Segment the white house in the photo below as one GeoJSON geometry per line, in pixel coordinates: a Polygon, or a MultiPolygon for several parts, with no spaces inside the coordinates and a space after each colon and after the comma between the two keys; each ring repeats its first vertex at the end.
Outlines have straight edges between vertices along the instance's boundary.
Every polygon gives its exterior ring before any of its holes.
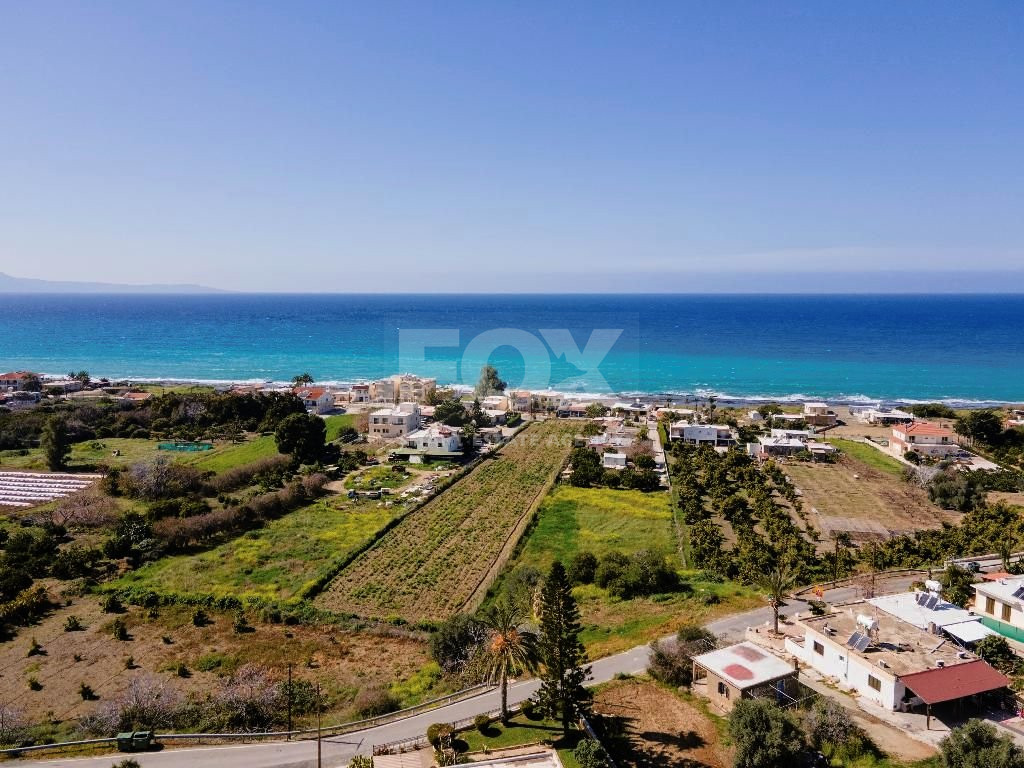
{"type": "Polygon", "coordinates": [[[375,410],[371,412],[368,418],[368,432],[370,439],[379,440],[388,440],[401,438],[419,429],[421,420],[420,409],[416,403],[401,403],[392,407],[375,410]]]}
{"type": "Polygon", "coordinates": [[[890,450],[898,456],[902,456],[909,451],[914,451],[920,454],[937,458],[943,458],[961,451],[955,432],[933,423],[925,421],[916,421],[910,423],[893,426],[890,441],[890,450]]]}
{"type": "Polygon", "coordinates": [[[752,423],[758,423],[763,422],[764,418],[761,413],[757,410],[751,410],[747,412],[747,420],[752,423]]]}
{"type": "Polygon", "coordinates": [[[858,421],[862,423],[866,423],[878,425],[889,425],[901,423],[909,423],[915,420],[913,414],[897,409],[867,408],[862,408],[855,411],[858,421]]]}
{"type": "Polygon", "coordinates": [[[19,390],[23,389],[27,382],[37,375],[27,371],[16,371],[0,374],[0,390],[19,390]]]}
{"type": "Polygon", "coordinates": [[[405,436],[402,447],[394,452],[400,455],[407,455],[411,463],[420,463],[426,458],[446,459],[460,456],[463,449],[461,429],[434,424],[427,427],[413,431],[405,436]]]}
{"type": "Polygon", "coordinates": [[[681,439],[686,444],[708,445],[719,447],[736,445],[736,441],[729,426],[723,425],[686,425],[682,428],[681,439]]]}
{"type": "Polygon", "coordinates": [[[624,453],[611,452],[603,454],[602,459],[602,466],[607,469],[625,469],[627,466],[627,455],[624,453]]]}
{"type": "Polygon", "coordinates": [[[984,624],[1002,634],[1019,640],[1024,637],[1024,576],[975,583],[972,587],[975,591],[974,610],[984,624]]]}
{"type": "Polygon", "coordinates": [[[840,687],[886,709],[893,710],[932,705],[1006,687],[1010,680],[982,660],[935,635],[917,628],[861,601],[847,610],[798,620],[805,633],[802,640],[786,639],[786,650],[825,676],[833,679],[840,687]]]}
{"type": "Polygon", "coordinates": [[[351,386],[349,393],[349,403],[367,403],[371,401],[370,388],[370,384],[355,384],[351,386]]]}
{"type": "Polygon", "coordinates": [[[309,411],[314,413],[321,414],[331,411],[334,407],[334,395],[326,387],[318,386],[302,386],[294,388],[293,392],[303,403],[304,407],[309,411]]]}
{"type": "Polygon", "coordinates": [[[832,427],[836,425],[837,421],[837,414],[829,409],[828,405],[823,402],[806,402],[803,408],[803,420],[808,424],[817,427],[832,427]]]}

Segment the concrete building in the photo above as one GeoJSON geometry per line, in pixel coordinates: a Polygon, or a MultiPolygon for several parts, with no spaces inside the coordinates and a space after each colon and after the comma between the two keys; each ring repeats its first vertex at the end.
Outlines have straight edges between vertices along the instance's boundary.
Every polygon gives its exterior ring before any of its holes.
{"type": "Polygon", "coordinates": [[[806,424],[816,427],[832,427],[836,425],[837,421],[837,414],[829,409],[828,405],[823,402],[806,402],[803,408],[803,419],[806,424]]]}
{"type": "Polygon", "coordinates": [[[310,412],[320,414],[330,412],[334,407],[334,394],[324,386],[300,386],[293,389],[293,393],[302,401],[305,408],[310,412]]]}
{"type": "Polygon", "coordinates": [[[693,679],[695,684],[704,683],[705,694],[711,703],[722,712],[729,712],[738,700],[756,696],[783,699],[793,696],[798,672],[796,667],[763,648],[746,641],[738,644],[693,657],[693,679]]]}
{"type": "Polygon", "coordinates": [[[823,675],[835,681],[840,687],[886,709],[907,711],[921,706],[929,708],[933,705],[1003,688],[1009,685],[1009,680],[991,666],[937,634],[919,629],[868,603],[860,602],[838,612],[800,619],[798,623],[804,630],[803,640],[787,639],[785,645],[788,652],[823,675]]]}
{"type": "Polygon", "coordinates": [[[14,390],[16,391],[23,390],[26,384],[31,380],[39,377],[35,374],[27,371],[14,371],[0,374],[0,390],[14,390]]]}
{"type": "Polygon", "coordinates": [[[405,436],[402,447],[392,452],[398,455],[407,456],[412,463],[421,463],[425,460],[432,459],[438,460],[460,458],[463,451],[462,435],[460,429],[437,424],[433,424],[427,427],[413,431],[405,436]]]}
{"type": "Polygon", "coordinates": [[[725,425],[685,425],[682,429],[680,438],[685,444],[710,445],[716,447],[727,447],[737,444],[730,427],[725,425]]]}
{"type": "Polygon", "coordinates": [[[602,466],[606,469],[612,469],[619,470],[627,468],[627,457],[626,453],[612,452],[602,454],[602,466]]]}
{"type": "Polygon", "coordinates": [[[436,390],[436,379],[419,377],[411,374],[401,374],[377,380],[369,384],[369,395],[372,402],[388,403],[409,402],[425,404],[436,390]]]}
{"type": "Polygon", "coordinates": [[[922,455],[940,459],[958,453],[961,449],[957,441],[957,436],[952,431],[931,422],[923,421],[916,421],[910,423],[893,426],[890,441],[890,450],[896,455],[902,457],[907,451],[914,451],[922,455]]]}
{"type": "Polygon", "coordinates": [[[401,403],[392,407],[375,410],[370,413],[368,419],[368,435],[371,440],[387,440],[403,438],[410,433],[419,429],[421,421],[420,409],[416,403],[401,403]]]}
{"type": "Polygon", "coordinates": [[[983,624],[998,633],[1015,640],[1024,642],[1024,586],[1024,576],[1010,576],[993,581],[984,581],[972,585],[975,591],[974,610],[983,624]]]}

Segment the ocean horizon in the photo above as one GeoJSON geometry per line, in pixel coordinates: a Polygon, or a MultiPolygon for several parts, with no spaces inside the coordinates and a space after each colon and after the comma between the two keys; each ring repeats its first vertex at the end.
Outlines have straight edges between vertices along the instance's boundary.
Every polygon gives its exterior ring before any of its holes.
{"type": "Polygon", "coordinates": [[[970,405],[1024,402],[1024,294],[849,294],[253,294],[219,294],[11,294],[3,296],[0,323],[0,368],[55,374],[81,369],[113,379],[210,382],[284,381],[307,370],[319,381],[343,384],[404,372],[437,377],[442,384],[472,385],[486,353],[510,385],[578,392],[663,395],[681,398],[713,394],[731,400],[933,401],[970,405]],[[593,332],[612,340],[605,354],[582,354],[593,332]],[[427,339],[422,354],[410,356],[408,338],[427,339]]]}

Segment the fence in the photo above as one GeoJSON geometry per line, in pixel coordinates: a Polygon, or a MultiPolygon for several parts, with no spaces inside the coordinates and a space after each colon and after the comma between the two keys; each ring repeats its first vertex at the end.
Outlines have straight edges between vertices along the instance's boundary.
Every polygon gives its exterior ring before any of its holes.
{"type": "MultiPolygon", "coordinates": [[[[494,686],[487,684],[481,684],[442,697],[438,697],[407,708],[383,715],[324,727],[284,731],[276,731],[233,733],[178,733],[160,734],[157,741],[194,741],[198,743],[205,741],[253,741],[315,738],[318,733],[324,736],[336,736],[384,725],[493,690],[494,686]]],[[[25,753],[48,751],[57,751],[110,744],[116,744],[116,736],[94,739],[15,747],[0,750],[0,756],[15,756],[25,753]]]]}

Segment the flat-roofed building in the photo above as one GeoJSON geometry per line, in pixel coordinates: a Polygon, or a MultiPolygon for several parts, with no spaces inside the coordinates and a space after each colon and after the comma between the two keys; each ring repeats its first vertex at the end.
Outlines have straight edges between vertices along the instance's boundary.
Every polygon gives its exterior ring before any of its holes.
{"type": "Polygon", "coordinates": [[[764,693],[774,696],[792,695],[798,673],[797,668],[769,651],[750,642],[745,641],[740,643],[693,657],[693,681],[706,683],[706,696],[720,711],[729,712],[738,700],[764,693]]]}

